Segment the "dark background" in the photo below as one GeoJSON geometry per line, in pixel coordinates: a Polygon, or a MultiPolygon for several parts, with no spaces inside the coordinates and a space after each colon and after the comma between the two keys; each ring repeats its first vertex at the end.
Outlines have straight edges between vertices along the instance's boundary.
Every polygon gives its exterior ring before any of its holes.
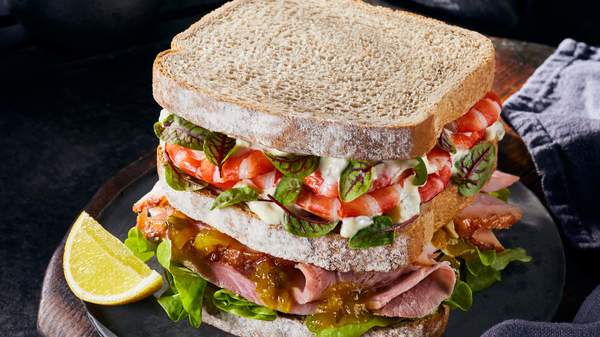
{"type": "MultiPolygon", "coordinates": [[[[151,97],[151,66],[155,55],[168,47],[170,39],[221,1],[181,0],[177,1],[137,0],[12,0],[12,12],[8,0],[0,0],[0,133],[1,137],[0,156],[4,158],[0,171],[0,336],[36,336],[35,325],[40,288],[44,271],[51,255],[75,217],[101,185],[121,168],[153,149],[156,144],[151,127],[160,108],[151,97]]],[[[520,0],[492,1],[470,0],[416,0],[393,2],[408,8],[490,34],[555,45],[567,36],[600,45],[600,29],[590,4],[597,1],[536,1],[520,0]]],[[[555,319],[559,321],[571,320],[584,296],[598,283],[598,272],[589,272],[592,267],[580,261],[598,261],[599,253],[582,252],[567,248],[568,272],[565,299],[555,319]]]]}

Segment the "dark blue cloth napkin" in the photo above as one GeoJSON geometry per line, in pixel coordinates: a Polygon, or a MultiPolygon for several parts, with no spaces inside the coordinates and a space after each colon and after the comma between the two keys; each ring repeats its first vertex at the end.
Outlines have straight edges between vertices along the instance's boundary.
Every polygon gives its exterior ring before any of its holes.
{"type": "Polygon", "coordinates": [[[540,176],[547,203],[569,241],[578,248],[600,248],[600,49],[567,38],[550,57],[538,68],[522,89],[508,99],[504,106],[503,115],[507,121],[523,139],[533,159],[536,169],[540,176]]]}
{"type": "Polygon", "coordinates": [[[508,320],[496,325],[483,334],[481,337],[600,337],[600,284],[586,299],[580,308],[572,323],[560,323],[534,322],[519,320],[508,320]]]}

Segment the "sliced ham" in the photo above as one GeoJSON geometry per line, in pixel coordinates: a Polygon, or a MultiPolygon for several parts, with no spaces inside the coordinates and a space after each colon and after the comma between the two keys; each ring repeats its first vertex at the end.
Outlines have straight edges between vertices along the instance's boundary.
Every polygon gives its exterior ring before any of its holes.
{"type": "Polygon", "coordinates": [[[478,228],[497,229],[505,229],[510,227],[522,218],[522,211],[517,207],[484,193],[479,193],[472,204],[462,210],[455,216],[454,221],[455,228],[460,237],[469,238],[478,228]]]}
{"type": "Polygon", "coordinates": [[[518,181],[519,177],[497,170],[495,170],[492,175],[490,179],[483,187],[480,191],[487,192],[494,192],[510,186],[518,181]]]}
{"type": "Polygon", "coordinates": [[[481,228],[474,231],[470,239],[471,243],[475,244],[479,248],[487,250],[495,250],[499,252],[504,250],[504,248],[495,235],[491,229],[481,228]]]}
{"type": "MultiPolygon", "coordinates": [[[[374,294],[369,300],[367,306],[378,314],[385,316],[414,318],[424,316],[432,312],[440,305],[442,301],[450,296],[455,282],[455,273],[448,263],[439,263],[429,267],[409,267],[391,272],[345,273],[329,271],[308,264],[297,264],[296,268],[301,272],[293,276],[298,279],[293,281],[292,294],[295,300],[289,313],[300,315],[308,315],[315,312],[319,301],[324,295],[328,287],[340,282],[350,282],[366,289],[375,290],[374,294]]],[[[220,287],[234,292],[255,303],[264,304],[258,296],[254,282],[231,266],[220,262],[208,263],[204,270],[197,270],[203,278],[220,287]]]]}
{"type": "MultiPolygon", "coordinates": [[[[442,301],[449,297],[452,293],[456,277],[453,269],[446,263],[440,263],[432,270],[428,270],[428,276],[422,279],[411,288],[400,293],[381,308],[375,311],[375,314],[384,316],[393,317],[418,318],[423,316],[436,310],[442,301]]],[[[390,289],[386,294],[393,296],[390,289]]],[[[403,288],[403,286],[399,286],[391,288],[403,288]]]]}

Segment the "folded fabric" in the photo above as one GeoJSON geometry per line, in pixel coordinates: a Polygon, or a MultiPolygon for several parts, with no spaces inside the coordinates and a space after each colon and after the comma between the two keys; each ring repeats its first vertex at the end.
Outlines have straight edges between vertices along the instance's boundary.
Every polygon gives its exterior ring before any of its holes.
{"type": "Polygon", "coordinates": [[[600,49],[568,39],[563,41],[555,52],[538,68],[522,89],[508,99],[504,107],[503,114],[507,121],[523,139],[533,159],[537,171],[541,177],[542,187],[550,210],[558,221],[566,237],[578,248],[600,248],[600,142],[600,49]]]}
{"type": "Polygon", "coordinates": [[[519,320],[508,320],[498,324],[486,331],[481,337],[584,337],[596,337],[600,336],[600,284],[586,299],[580,308],[572,323],[560,323],[534,322],[519,320]]]}

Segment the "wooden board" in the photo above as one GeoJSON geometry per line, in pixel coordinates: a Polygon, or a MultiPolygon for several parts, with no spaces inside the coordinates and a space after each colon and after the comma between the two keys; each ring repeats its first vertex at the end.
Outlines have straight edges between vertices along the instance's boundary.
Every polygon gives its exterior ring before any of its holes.
{"type": "MultiPolygon", "coordinates": [[[[81,302],[72,295],[64,280],[62,268],[63,241],[53,254],[45,274],[38,314],[38,332],[44,337],[99,337],[88,319],[81,302]]],[[[497,38],[492,38],[496,48],[497,65],[493,90],[501,97],[505,99],[521,87],[526,80],[533,72],[551,53],[553,49],[547,46],[536,44],[497,38]]],[[[500,164],[502,169],[520,176],[523,183],[531,189],[543,201],[539,177],[536,174],[530,157],[520,138],[510,130],[500,146],[500,164]]],[[[131,182],[150,171],[155,169],[155,154],[152,152],[123,169],[100,189],[85,208],[87,212],[93,216],[97,216],[103,208],[131,182]]]]}

